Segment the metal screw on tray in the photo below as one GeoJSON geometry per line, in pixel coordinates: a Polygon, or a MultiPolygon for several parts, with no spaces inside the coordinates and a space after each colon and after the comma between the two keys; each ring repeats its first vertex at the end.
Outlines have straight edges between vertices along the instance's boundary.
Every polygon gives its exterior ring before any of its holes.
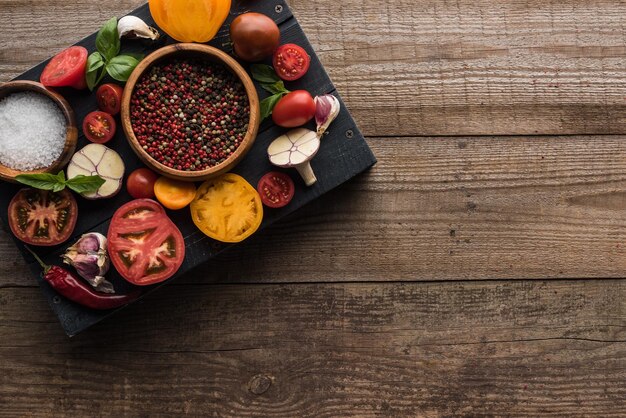
{"type": "Polygon", "coordinates": [[[347,130],[345,134],[346,138],[351,139],[354,137],[354,132],[351,130],[347,130]]]}
{"type": "Polygon", "coordinates": [[[283,6],[281,5],[276,5],[275,8],[275,12],[278,13],[282,13],[283,9],[283,6]]]}
{"type": "Polygon", "coordinates": [[[59,296],[54,296],[53,299],[53,303],[55,304],[59,304],[61,300],[59,296]]]}

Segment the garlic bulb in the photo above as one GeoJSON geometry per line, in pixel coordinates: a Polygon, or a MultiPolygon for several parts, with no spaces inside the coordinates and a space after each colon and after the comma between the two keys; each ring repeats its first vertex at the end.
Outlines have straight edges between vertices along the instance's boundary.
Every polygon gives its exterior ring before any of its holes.
{"type": "Polygon", "coordinates": [[[75,244],[68,248],[62,257],[64,262],[74,267],[79,275],[90,283],[96,290],[106,293],[115,293],[114,289],[111,283],[106,280],[104,276],[109,270],[110,263],[107,251],[107,239],[101,234],[93,232],[83,235],[75,244]]]}
{"type": "Polygon", "coordinates": [[[316,110],[315,117],[317,125],[317,134],[320,138],[325,132],[333,121],[335,120],[339,113],[341,108],[339,100],[334,96],[330,94],[315,97],[316,110]]]}
{"type": "Polygon", "coordinates": [[[155,40],[157,40],[160,36],[159,32],[154,28],[149,26],[141,19],[135,16],[127,15],[118,20],[118,29],[119,37],[140,38],[155,40]]]}

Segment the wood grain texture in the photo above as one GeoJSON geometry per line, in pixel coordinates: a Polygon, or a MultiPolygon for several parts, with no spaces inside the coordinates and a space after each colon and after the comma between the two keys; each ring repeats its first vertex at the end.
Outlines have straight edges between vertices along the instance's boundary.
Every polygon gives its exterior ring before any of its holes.
{"type": "MultiPolygon", "coordinates": [[[[379,161],[372,171],[313,203],[267,232],[263,232],[239,248],[234,249],[181,280],[189,282],[235,281],[244,282],[275,282],[517,279],[626,277],[626,138],[620,136],[566,137],[383,138],[368,141],[379,161]]],[[[0,285],[24,283],[21,270],[0,276],[0,285]]],[[[19,253],[12,245],[0,248],[0,258],[13,259],[19,253]]]]}
{"type": "Polygon", "coordinates": [[[0,289],[0,357],[8,360],[0,364],[0,414],[7,416],[86,416],[102,410],[106,415],[126,417],[147,416],[198,415],[250,417],[425,416],[481,415],[570,416],[590,415],[618,416],[626,414],[626,282],[617,281],[577,282],[572,281],[504,283],[410,284],[173,286],[123,313],[114,320],[70,341],[64,337],[36,289],[0,289]]]}

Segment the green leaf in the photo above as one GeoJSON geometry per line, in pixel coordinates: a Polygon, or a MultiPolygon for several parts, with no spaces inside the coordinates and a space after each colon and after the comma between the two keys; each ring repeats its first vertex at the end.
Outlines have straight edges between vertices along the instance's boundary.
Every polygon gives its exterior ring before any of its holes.
{"type": "Polygon", "coordinates": [[[45,190],[51,190],[56,192],[65,189],[65,183],[59,181],[59,176],[48,173],[41,173],[39,174],[24,174],[16,176],[15,180],[21,183],[38,189],[45,190]]]}
{"type": "Polygon", "coordinates": [[[123,54],[134,58],[138,61],[140,61],[144,59],[145,55],[140,53],[130,53],[131,52],[123,54]]]}
{"type": "Polygon", "coordinates": [[[284,93],[280,93],[269,97],[260,102],[261,119],[263,120],[271,115],[275,106],[278,102],[284,95],[284,93]]]}
{"type": "Polygon", "coordinates": [[[262,64],[255,64],[251,66],[251,72],[253,79],[259,82],[264,83],[273,84],[281,81],[277,74],[271,66],[262,64]]]}
{"type": "Polygon", "coordinates": [[[111,77],[118,81],[124,82],[127,81],[130,75],[139,62],[139,60],[132,56],[128,55],[120,55],[113,58],[108,62],[106,66],[106,70],[111,77]]]}
{"type": "Polygon", "coordinates": [[[107,21],[98,33],[96,39],[96,48],[104,58],[105,61],[109,61],[119,53],[120,49],[120,41],[117,28],[117,18],[114,17],[107,21]]]}
{"type": "Polygon", "coordinates": [[[283,81],[282,80],[272,84],[267,84],[263,83],[262,88],[269,92],[273,94],[286,94],[290,92],[290,91],[286,89],[283,81]]]}
{"type": "Polygon", "coordinates": [[[94,176],[89,176],[79,175],[67,180],[66,183],[67,187],[79,194],[92,193],[96,192],[106,181],[98,175],[94,176]]]}
{"type": "Polygon", "coordinates": [[[86,78],[87,84],[90,90],[94,90],[93,89],[97,83],[98,75],[98,70],[105,65],[105,61],[100,53],[97,51],[89,55],[87,62],[86,71],[86,78]]]}

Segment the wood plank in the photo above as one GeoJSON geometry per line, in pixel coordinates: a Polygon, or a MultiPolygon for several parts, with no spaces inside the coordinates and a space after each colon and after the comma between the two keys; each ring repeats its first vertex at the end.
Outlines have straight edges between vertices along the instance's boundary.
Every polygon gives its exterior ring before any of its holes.
{"type": "MultiPolygon", "coordinates": [[[[623,24],[626,2],[602,0],[581,2],[574,0],[561,1],[519,0],[496,2],[489,0],[422,1],[406,0],[348,0],[340,2],[291,0],[294,11],[331,76],[367,136],[416,135],[551,134],[626,134],[626,28],[623,24]]],[[[41,4],[16,0],[0,0],[0,20],[16,23],[0,27],[3,46],[0,52],[0,80],[8,80],[91,32],[112,15],[120,15],[143,3],[137,0],[113,0],[104,8],[96,2],[52,0],[41,4]]]]}
{"type": "MultiPolygon", "coordinates": [[[[181,279],[186,282],[238,281],[245,282],[386,281],[401,280],[593,278],[626,277],[626,138],[618,136],[574,137],[372,138],[369,143],[380,162],[369,172],[308,206],[266,233],[261,233],[239,249],[234,249],[181,279]]],[[[26,268],[20,263],[1,263],[0,285],[24,285],[26,268]]],[[[6,235],[0,235],[0,260],[14,260],[19,254],[6,235]]]]}
{"type": "Polygon", "coordinates": [[[0,406],[6,416],[81,416],[102,413],[126,417],[182,414],[249,417],[412,416],[493,415],[624,416],[626,407],[626,281],[542,282],[536,281],[439,284],[376,284],[173,286],[106,323],[72,340],[65,338],[36,289],[0,289],[0,406]]]}

